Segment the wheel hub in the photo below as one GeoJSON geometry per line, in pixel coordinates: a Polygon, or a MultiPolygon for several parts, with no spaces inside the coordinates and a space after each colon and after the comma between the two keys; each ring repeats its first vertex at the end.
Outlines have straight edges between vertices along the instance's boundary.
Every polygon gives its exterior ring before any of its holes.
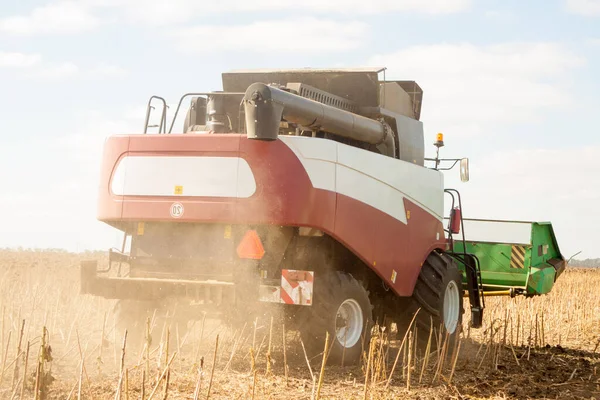
{"type": "Polygon", "coordinates": [[[337,341],[343,346],[347,348],[353,347],[360,339],[364,322],[363,312],[358,302],[353,299],[346,299],[339,307],[337,311],[335,327],[337,341]]]}
{"type": "Polygon", "coordinates": [[[456,331],[460,314],[460,292],[458,287],[455,281],[450,281],[446,287],[444,295],[443,308],[444,325],[447,331],[452,334],[456,331]]]}

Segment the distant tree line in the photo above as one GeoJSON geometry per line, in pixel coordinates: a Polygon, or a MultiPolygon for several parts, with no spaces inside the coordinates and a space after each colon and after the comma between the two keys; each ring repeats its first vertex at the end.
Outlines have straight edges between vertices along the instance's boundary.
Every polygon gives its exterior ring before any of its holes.
{"type": "Polygon", "coordinates": [[[574,259],[569,262],[569,266],[574,267],[596,268],[600,268],[600,258],[595,258],[591,259],[587,259],[581,260],[574,259]]]}

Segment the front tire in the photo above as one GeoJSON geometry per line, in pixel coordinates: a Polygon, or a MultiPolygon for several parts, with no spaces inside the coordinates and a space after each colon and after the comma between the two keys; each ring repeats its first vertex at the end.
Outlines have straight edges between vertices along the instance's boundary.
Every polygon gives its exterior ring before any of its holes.
{"type": "Polygon", "coordinates": [[[351,275],[344,272],[337,271],[333,272],[322,272],[320,280],[316,272],[315,277],[314,301],[307,313],[306,323],[299,327],[302,339],[306,346],[313,356],[323,352],[324,348],[326,332],[329,332],[329,355],[327,361],[333,363],[340,363],[343,357],[345,365],[359,362],[363,346],[368,346],[372,324],[372,309],[367,290],[351,275]]]}
{"type": "Polygon", "coordinates": [[[431,328],[433,325],[432,348],[436,347],[437,335],[441,332],[443,341],[446,334],[451,345],[457,338],[462,328],[463,302],[462,276],[455,261],[448,255],[434,251],[428,257],[423,265],[413,292],[412,296],[408,302],[407,311],[401,323],[403,330],[401,334],[405,332],[416,311],[420,308],[412,328],[416,325],[419,333],[418,337],[421,345],[427,345],[431,328]]]}

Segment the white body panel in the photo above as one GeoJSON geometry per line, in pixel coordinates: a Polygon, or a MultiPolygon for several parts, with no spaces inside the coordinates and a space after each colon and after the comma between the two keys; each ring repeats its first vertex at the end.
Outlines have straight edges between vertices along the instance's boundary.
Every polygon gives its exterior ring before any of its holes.
{"type": "Polygon", "coordinates": [[[256,192],[256,184],[254,176],[248,164],[244,159],[235,157],[172,156],[129,156],[123,158],[118,164],[111,182],[111,190],[115,195],[138,196],[174,196],[176,186],[182,187],[182,196],[249,198],[256,192]]]}
{"type": "Polygon", "coordinates": [[[324,139],[292,136],[280,136],[280,139],[293,150],[305,168],[314,187],[342,194],[367,204],[389,215],[402,222],[407,223],[403,200],[405,198],[415,203],[440,220],[443,218],[443,174],[437,171],[343,144],[324,139]]]}

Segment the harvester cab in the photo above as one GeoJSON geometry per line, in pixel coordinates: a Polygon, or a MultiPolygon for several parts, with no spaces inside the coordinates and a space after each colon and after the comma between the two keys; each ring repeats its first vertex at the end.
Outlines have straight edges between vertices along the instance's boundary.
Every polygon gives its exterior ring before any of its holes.
{"type": "Polygon", "coordinates": [[[94,259],[81,264],[81,293],[117,299],[122,323],[133,330],[139,310],[151,312],[175,301],[192,310],[185,318],[201,318],[201,311],[214,313],[231,322],[252,318],[274,307],[284,316],[288,328],[298,330],[309,351],[321,352],[326,331],[333,337],[329,360],[359,360],[363,341],[368,341],[373,323],[394,324],[398,330],[407,329],[412,318],[425,339],[431,327],[456,338],[462,328],[463,296],[469,296],[472,327],[482,326],[483,297],[487,292],[545,294],[565,265],[548,225],[531,225],[536,233],[528,244],[509,236],[510,245],[479,240],[463,216],[459,191],[444,186],[443,171],[460,163],[461,181],[469,181],[468,159],[439,159],[444,136],[438,135],[436,159],[425,159],[423,125],[420,120],[423,91],[416,82],[380,80],[381,68],[360,69],[235,71],[223,74],[223,92],[189,93],[181,98],[170,125],[166,117],[167,101],[155,95],[149,101],[143,134],[109,136],[105,144],[98,202],[98,219],[124,232],[124,248],[109,252],[109,265],[101,270],[94,259]],[[452,207],[445,227],[444,197],[450,195],[452,207]],[[156,103],[163,104],[156,124],[149,124],[156,103]],[[173,132],[177,116],[184,116],[181,132],[173,132]],[[517,245],[514,255],[506,262],[506,250],[517,245]],[[186,113],[180,111],[185,99],[192,97],[186,113]],[[157,128],[157,134],[148,133],[149,128],[157,128]]]}

